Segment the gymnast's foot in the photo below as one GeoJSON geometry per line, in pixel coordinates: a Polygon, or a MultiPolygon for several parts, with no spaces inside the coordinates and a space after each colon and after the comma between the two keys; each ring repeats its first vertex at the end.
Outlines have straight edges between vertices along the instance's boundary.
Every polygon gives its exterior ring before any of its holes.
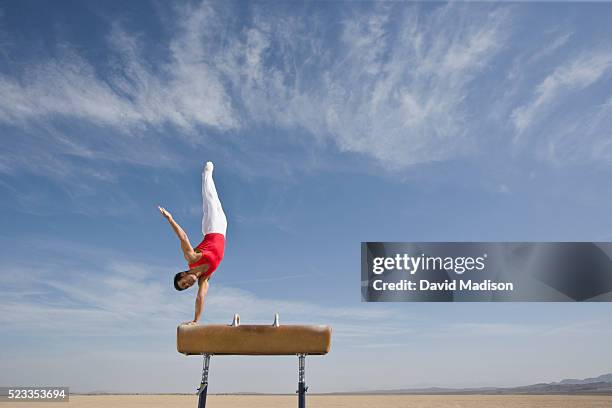
{"type": "Polygon", "coordinates": [[[204,167],[204,172],[207,173],[212,173],[212,172],[214,168],[214,164],[210,161],[207,161],[204,167]]]}

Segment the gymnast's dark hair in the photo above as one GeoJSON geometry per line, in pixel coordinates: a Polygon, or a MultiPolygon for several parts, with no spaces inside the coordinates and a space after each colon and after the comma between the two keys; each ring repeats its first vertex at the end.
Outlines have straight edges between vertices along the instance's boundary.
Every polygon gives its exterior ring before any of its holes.
{"type": "Polygon", "coordinates": [[[180,272],[176,274],[174,278],[174,286],[177,291],[181,291],[186,289],[185,288],[181,288],[178,283],[180,279],[185,272],[180,272]]]}

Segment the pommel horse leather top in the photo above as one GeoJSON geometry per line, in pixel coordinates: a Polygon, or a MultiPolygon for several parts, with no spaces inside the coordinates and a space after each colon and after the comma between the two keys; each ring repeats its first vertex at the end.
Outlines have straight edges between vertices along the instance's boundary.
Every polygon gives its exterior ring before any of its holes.
{"type": "Polygon", "coordinates": [[[177,329],[177,351],[187,355],[199,355],[203,354],[216,355],[323,355],[329,353],[331,340],[331,330],[330,326],[314,325],[279,325],[277,315],[272,325],[240,325],[239,315],[235,315],[232,325],[180,325],[177,329]]]}

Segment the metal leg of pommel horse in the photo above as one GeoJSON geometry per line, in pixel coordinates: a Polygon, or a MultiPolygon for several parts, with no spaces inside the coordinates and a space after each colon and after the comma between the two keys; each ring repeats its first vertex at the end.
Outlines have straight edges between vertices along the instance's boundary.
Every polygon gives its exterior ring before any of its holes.
{"type": "Polygon", "coordinates": [[[204,358],[203,364],[202,377],[200,386],[198,390],[198,408],[205,408],[206,404],[207,393],[208,381],[209,365],[210,361],[210,354],[203,354],[203,360],[204,358]]]}
{"type": "Polygon", "coordinates": [[[298,390],[295,392],[298,393],[298,408],[305,408],[306,404],[305,405],[306,392],[308,388],[305,381],[305,360],[306,354],[298,354],[299,363],[298,370],[298,390]]]}

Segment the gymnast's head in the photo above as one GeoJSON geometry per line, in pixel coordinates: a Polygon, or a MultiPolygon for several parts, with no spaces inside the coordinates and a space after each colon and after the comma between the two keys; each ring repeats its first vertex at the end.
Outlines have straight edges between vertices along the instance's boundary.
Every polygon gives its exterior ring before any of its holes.
{"type": "Polygon", "coordinates": [[[186,289],[192,286],[196,283],[198,279],[195,274],[191,273],[188,271],[183,271],[185,272],[180,272],[175,275],[174,280],[174,286],[176,290],[181,291],[186,289]]]}

